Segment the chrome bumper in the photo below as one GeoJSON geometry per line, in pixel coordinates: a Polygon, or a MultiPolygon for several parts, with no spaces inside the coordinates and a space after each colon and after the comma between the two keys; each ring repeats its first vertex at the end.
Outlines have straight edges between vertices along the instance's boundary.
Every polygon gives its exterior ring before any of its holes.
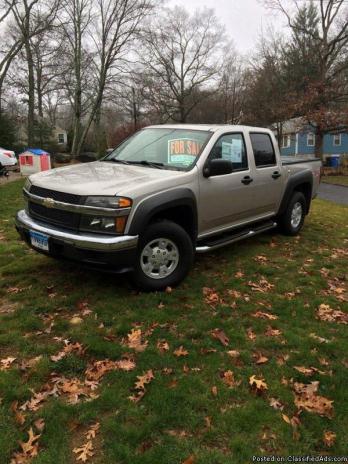
{"type": "Polygon", "coordinates": [[[17,229],[28,231],[30,230],[42,233],[52,238],[76,247],[77,248],[87,250],[102,251],[107,252],[131,249],[137,248],[138,236],[119,236],[115,237],[111,236],[104,236],[93,234],[84,234],[79,235],[63,231],[56,228],[43,225],[35,221],[27,214],[25,210],[20,210],[16,216],[15,221],[17,229]]]}

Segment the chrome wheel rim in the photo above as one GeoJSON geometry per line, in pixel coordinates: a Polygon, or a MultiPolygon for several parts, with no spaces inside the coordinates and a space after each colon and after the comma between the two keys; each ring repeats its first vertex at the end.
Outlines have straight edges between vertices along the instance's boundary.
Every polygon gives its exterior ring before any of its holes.
{"type": "Polygon", "coordinates": [[[300,202],[296,202],[293,207],[293,208],[291,216],[291,226],[295,229],[300,225],[302,218],[303,212],[303,208],[301,203],[300,202]]]}
{"type": "Polygon", "coordinates": [[[171,275],[177,267],[179,263],[179,250],[173,241],[165,238],[158,238],[146,244],[142,251],[140,258],[140,262],[142,270],[146,276],[156,280],[163,279],[171,275]]]}

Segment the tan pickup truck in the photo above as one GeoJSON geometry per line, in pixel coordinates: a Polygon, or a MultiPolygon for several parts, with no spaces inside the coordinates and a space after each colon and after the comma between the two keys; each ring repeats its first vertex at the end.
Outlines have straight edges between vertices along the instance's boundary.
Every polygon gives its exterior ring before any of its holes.
{"type": "Polygon", "coordinates": [[[147,127],[129,138],[103,159],[92,163],[68,166],[29,176],[24,188],[24,195],[27,201],[26,209],[17,212],[16,227],[22,238],[34,249],[57,258],[65,258],[84,263],[95,268],[106,268],[120,272],[131,272],[137,286],[146,290],[159,290],[179,284],[191,269],[195,253],[207,252],[279,226],[284,233],[294,235],[300,231],[320,183],[321,161],[316,159],[281,159],[276,140],[271,130],[242,126],[192,125],[163,125],[147,127]]]}

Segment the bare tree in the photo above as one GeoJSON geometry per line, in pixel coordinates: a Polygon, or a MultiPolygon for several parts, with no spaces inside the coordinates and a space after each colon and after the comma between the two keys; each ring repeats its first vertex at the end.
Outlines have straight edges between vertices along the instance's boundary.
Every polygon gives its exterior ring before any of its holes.
{"type": "Polygon", "coordinates": [[[96,51],[94,61],[94,66],[95,78],[97,84],[91,107],[89,116],[85,124],[84,130],[77,146],[73,154],[79,154],[86,138],[91,125],[93,121],[95,122],[98,141],[98,145],[102,143],[100,135],[101,127],[100,125],[102,105],[105,91],[108,85],[118,73],[122,73],[126,59],[131,44],[139,32],[141,22],[148,13],[152,10],[153,0],[96,0],[96,19],[91,30],[90,38],[93,42],[96,51]]]}
{"type": "Polygon", "coordinates": [[[50,29],[56,16],[59,6],[59,0],[54,0],[46,3],[42,0],[17,0],[13,6],[13,14],[18,33],[19,39],[23,45],[25,51],[26,63],[28,71],[28,115],[27,124],[28,146],[32,145],[34,140],[35,116],[35,78],[34,61],[32,43],[33,38],[50,29]]]}
{"type": "Polygon", "coordinates": [[[243,113],[243,105],[245,96],[246,76],[245,70],[242,61],[230,43],[225,50],[223,64],[221,71],[221,76],[218,85],[218,93],[223,113],[223,123],[236,124],[240,123],[243,113]]]}
{"type": "Polygon", "coordinates": [[[208,85],[217,74],[220,67],[221,53],[219,49],[224,36],[223,26],[219,25],[212,10],[206,9],[196,11],[191,17],[183,7],[175,7],[171,9],[165,9],[163,14],[150,24],[144,37],[145,41],[145,54],[142,50],[144,66],[148,69],[148,97],[154,105],[160,106],[166,114],[166,118],[185,123],[193,108],[197,105],[201,94],[198,90],[203,86],[208,85]]]}
{"type": "Polygon", "coordinates": [[[72,153],[76,154],[80,145],[81,135],[81,122],[86,110],[83,99],[83,89],[86,77],[86,73],[89,65],[90,65],[89,54],[84,45],[85,38],[92,19],[92,0],[66,0],[63,17],[60,22],[66,41],[67,54],[66,61],[66,74],[64,77],[65,85],[68,91],[68,95],[73,109],[73,130],[72,153]]]}
{"type": "MultiPolygon", "coordinates": [[[[3,85],[9,69],[13,60],[21,49],[23,44],[21,39],[17,37],[14,38],[10,33],[9,30],[6,30],[6,35],[7,39],[6,43],[7,44],[3,43],[0,51],[0,115],[2,108],[2,103],[3,85]],[[8,41],[9,37],[11,39],[9,44],[8,41]]],[[[0,27],[5,29],[6,25],[6,21],[12,18],[13,9],[16,2],[16,0],[3,0],[0,4],[0,27]]]]}

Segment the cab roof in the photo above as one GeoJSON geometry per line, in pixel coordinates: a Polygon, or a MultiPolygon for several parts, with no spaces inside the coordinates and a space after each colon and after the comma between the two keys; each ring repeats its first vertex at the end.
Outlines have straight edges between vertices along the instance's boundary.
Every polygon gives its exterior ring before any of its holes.
{"type": "Polygon", "coordinates": [[[241,131],[245,129],[255,131],[271,131],[267,128],[247,126],[245,125],[236,125],[214,124],[164,124],[162,125],[153,125],[145,127],[145,129],[150,128],[158,128],[179,129],[194,130],[216,132],[221,130],[230,131],[241,131]]]}

